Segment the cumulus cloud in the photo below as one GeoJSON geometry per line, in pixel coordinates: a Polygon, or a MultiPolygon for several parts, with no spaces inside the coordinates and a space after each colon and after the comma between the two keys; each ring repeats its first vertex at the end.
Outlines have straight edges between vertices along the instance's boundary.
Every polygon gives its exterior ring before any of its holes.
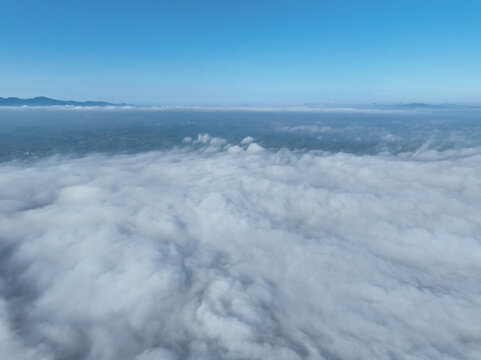
{"type": "Polygon", "coordinates": [[[253,142],[254,142],[254,138],[250,136],[248,136],[244,138],[241,142],[241,144],[249,144],[253,142]]]}
{"type": "Polygon", "coordinates": [[[442,153],[430,150],[394,155],[361,156],[310,152],[268,151],[252,141],[235,145],[205,134],[186,141],[185,147],[169,151],[115,156],[92,155],[81,158],[53,157],[28,165],[7,162],[0,166],[0,355],[2,359],[344,359],[472,359],[481,357],[481,278],[481,148],[442,153]]]}

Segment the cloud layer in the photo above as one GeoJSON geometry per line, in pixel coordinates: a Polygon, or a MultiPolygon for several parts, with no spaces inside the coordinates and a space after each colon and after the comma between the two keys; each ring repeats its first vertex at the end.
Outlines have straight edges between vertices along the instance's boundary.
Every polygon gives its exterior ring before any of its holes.
{"type": "Polygon", "coordinates": [[[249,137],[236,146],[204,134],[195,139],[186,139],[185,147],[169,151],[115,156],[90,155],[83,158],[52,157],[27,166],[9,162],[0,166],[0,359],[140,359],[473,359],[481,356],[481,237],[481,149],[477,148],[441,152],[422,150],[410,154],[365,156],[309,152],[267,151],[249,137]]]}

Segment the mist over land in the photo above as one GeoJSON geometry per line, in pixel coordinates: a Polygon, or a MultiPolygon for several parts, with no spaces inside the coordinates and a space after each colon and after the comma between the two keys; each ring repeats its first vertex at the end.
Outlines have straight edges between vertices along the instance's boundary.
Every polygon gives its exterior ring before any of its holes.
{"type": "Polygon", "coordinates": [[[0,2],[0,96],[0,133],[0,360],[480,360],[481,354],[481,0],[328,1],[192,1],[22,0],[0,2]]]}
{"type": "Polygon", "coordinates": [[[7,359],[363,359],[475,359],[481,355],[481,300],[479,296],[481,264],[481,113],[476,111],[327,112],[191,111],[1,109],[0,122],[0,356],[7,359]]]}

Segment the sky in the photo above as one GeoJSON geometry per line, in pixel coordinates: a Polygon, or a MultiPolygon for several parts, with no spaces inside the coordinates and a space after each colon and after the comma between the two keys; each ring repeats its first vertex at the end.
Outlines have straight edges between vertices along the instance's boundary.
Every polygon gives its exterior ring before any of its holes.
{"type": "Polygon", "coordinates": [[[353,103],[432,102],[481,103],[481,1],[438,1],[375,1],[246,0],[242,1],[54,1],[0,0],[0,96],[34,97],[47,96],[61,99],[100,100],[148,105],[217,105],[244,104],[353,103]]]}

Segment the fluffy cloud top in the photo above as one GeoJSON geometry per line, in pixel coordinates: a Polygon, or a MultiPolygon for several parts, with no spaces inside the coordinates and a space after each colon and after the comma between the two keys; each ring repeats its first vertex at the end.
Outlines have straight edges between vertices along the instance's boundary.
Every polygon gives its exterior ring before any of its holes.
{"type": "Polygon", "coordinates": [[[0,165],[0,359],[121,359],[473,359],[481,357],[481,246],[481,148],[443,152],[423,150],[411,154],[366,156],[265,150],[251,140],[232,146],[221,139],[204,135],[186,141],[186,147],[170,151],[114,156],[91,155],[80,159],[53,157],[26,166],[14,163],[0,165]]]}

